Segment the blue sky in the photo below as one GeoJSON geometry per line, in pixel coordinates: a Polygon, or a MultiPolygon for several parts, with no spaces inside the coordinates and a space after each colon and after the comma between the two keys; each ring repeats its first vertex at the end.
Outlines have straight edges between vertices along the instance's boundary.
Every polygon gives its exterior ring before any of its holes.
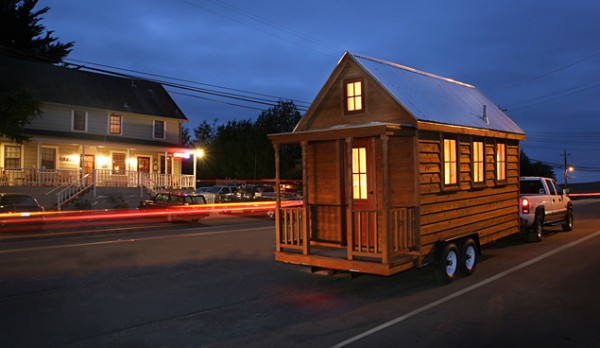
{"type": "MultiPolygon", "coordinates": [[[[346,50],[390,61],[474,85],[507,113],[528,134],[521,146],[530,158],[562,165],[564,149],[569,154],[568,163],[576,168],[570,175],[570,182],[600,181],[600,19],[600,2],[595,0],[555,1],[475,1],[414,0],[392,1],[315,0],[301,1],[271,0],[236,1],[232,0],[39,0],[38,7],[51,7],[41,23],[63,42],[75,41],[75,48],[66,61],[99,67],[90,63],[160,76],[155,78],[215,92],[236,93],[238,100],[167,87],[189,119],[188,128],[195,128],[202,120],[224,122],[229,120],[254,118],[268,106],[239,99],[293,99],[304,109],[314,98],[346,50]]],[[[562,170],[557,168],[557,180],[562,183],[562,170]]]]}

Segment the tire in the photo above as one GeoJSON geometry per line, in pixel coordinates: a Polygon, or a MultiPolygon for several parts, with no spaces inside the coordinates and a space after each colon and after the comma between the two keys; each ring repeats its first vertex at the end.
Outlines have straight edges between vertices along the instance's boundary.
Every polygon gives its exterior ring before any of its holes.
{"type": "Polygon", "coordinates": [[[477,243],[471,238],[467,238],[460,244],[459,253],[459,269],[460,273],[464,276],[470,276],[474,272],[477,265],[478,259],[478,252],[477,243]]]}
{"type": "Polygon", "coordinates": [[[565,233],[566,232],[572,231],[573,227],[573,215],[572,208],[569,208],[567,211],[567,215],[564,224],[562,225],[562,229],[565,233]]]}
{"type": "Polygon", "coordinates": [[[536,214],[532,228],[528,236],[529,236],[529,241],[532,242],[539,242],[542,240],[543,230],[543,218],[540,214],[536,214]]]}
{"type": "Polygon", "coordinates": [[[439,283],[446,284],[452,282],[456,277],[458,272],[459,264],[459,252],[455,243],[444,244],[444,247],[438,255],[435,270],[435,275],[436,279],[439,283]]]}

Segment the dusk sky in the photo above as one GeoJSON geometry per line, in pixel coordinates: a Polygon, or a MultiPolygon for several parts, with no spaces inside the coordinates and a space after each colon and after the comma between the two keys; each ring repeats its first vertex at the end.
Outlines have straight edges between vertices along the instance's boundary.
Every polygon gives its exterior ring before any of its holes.
{"type": "MultiPolygon", "coordinates": [[[[166,87],[190,121],[187,125],[190,131],[203,121],[223,123],[229,120],[253,119],[270,106],[260,103],[292,99],[303,112],[313,100],[345,51],[371,56],[453,79],[473,85],[503,109],[527,133],[522,148],[530,158],[557,165],[563,165],[563,151],[568,152],[568,164],[576,168],[569,176],[569,182],[600,181],[600,0],[553,1],[407,0],[394,1],[312,0],[308,1],[178,0],[40,0],[37,8],[51,7],[41,23],[63,42],[75,41],[74,50],[65,61],[72,63],[121,72],[202,89],[209,93],[166,87]],[[214,93],[236,94],[236,99],[220,97],[214,93]]],[[[555,168],[558,183],[563,183],[562,168],[555,168]]]]}

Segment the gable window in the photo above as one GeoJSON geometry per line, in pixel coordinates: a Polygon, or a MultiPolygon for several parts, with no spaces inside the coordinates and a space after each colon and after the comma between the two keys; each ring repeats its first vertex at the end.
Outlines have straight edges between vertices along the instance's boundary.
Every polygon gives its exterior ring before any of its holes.
{"type": "Polygon", "coordinates": [[[484,147],[484,143],[481,141],[474,141],[472,145],[472,163],[473,177],[472,179],[474,183],[479,184],[483,183],[485,179],[484,147]]]}
{"type": "Polygon", "coordinates": [[[506,144],[502,143],[496,143],[496,181],[506,181],[506,175],[507,171],[506,162],[506,144]]]}
{"type": "Polygon", "coordinates": [[[443,150],[444,177],[444,186],[453,186],[458,184],[458,172],[457,149],[457,141],[454,139],[444,139],[443,142],[444,147],[443,150]]]}
{"type": "Polygon", "coordinates": [[[4,168],[9,169],[17,169],[21,168],[21,161],[22,155],[21,146],[5,145],[4,150],[4,168]]]}
{"type": "Polygon", "coordinates": [[[153,138],[161,139],[165,139],[166,137],[165,121],[154,120],[153,123],[153,138]]]}
{"type": "Polygon", "coordinates": [[[109,115],[109,134],[121,134],[122,132],[122,116],[120,115],[116,115],[113,114],[109,115]]]}
{"type": "Polygon", "coordinates": [[[361,111],[364,109],[363,88],[363,81],[360,79],[356,80],[350,80],[345,82],[345,112],[349,113],[361,111]]]}
{"type": "Polygon", "coordinates": [[[86,132],[87,130],[87,113],[86,111],[78,110],[73,110],[72,113],[72,129],[73,131],[77,131],[86,132]]]}
{"type": "Polygon", "coordinates": [[[353,193],[353,199],[367,199],[367,170],[366,151],[366,147],[358,147],[352,149],[352,171],[353,193]]]}
{"type": "Polygon", "coordinates": [[[39,168],[46,170],[52,170],[56,169],[56,148],[52,148],[42,147],[41,150],[41,167],[39,168]]]}

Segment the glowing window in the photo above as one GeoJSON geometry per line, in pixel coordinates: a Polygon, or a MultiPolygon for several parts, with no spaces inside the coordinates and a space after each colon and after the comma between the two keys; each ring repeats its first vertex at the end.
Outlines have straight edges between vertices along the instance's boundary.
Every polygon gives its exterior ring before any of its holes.
{"type": "Polygon", "coordinates": [[[496,177],[497,181],[505,181],[506,179],[506,144],[502,143],[497,143],[496,146],[496,177]]]}
{"type": "Polygon", "coordinates": [[[353,193],[353,199],[367,199],[367,171],[366,152],[366,148],[362,147],[352,148],[352,171],[353,193]]]}
{"type": "Polygon", "coordinates": [[[109,134],[121,134],[122,130],[122,117],[119,115],[110,115],[109,118],[109,134]]]}
{"type": "Polygon", "coordinates": [[[126,169],[126,154],[124,153],[113,153],[112,156],[112,164],[113,174],[124,174],[126,169]]]}
{"type": "Polygon", "coordinates": [[[361,80],[351,81],[346,83],[345,87],[346,105],[346,112],[354,112],[363,110],[363,90],[362,85],[363,85],[361,80]]]}
{"type": "Polygon", "coordinates": [[[456,139],[444,139],[444,149],[443,153],[444,161],[444,185],[456,185],[458,181],[457,178],[457,156],[456,139]]]}
{"type": "Polygon", "coordinates": [[[484,143],[476,140],[473,144],[472,154],[473,176],[473,182],[480,183],[484,182],[484,143]]]}

